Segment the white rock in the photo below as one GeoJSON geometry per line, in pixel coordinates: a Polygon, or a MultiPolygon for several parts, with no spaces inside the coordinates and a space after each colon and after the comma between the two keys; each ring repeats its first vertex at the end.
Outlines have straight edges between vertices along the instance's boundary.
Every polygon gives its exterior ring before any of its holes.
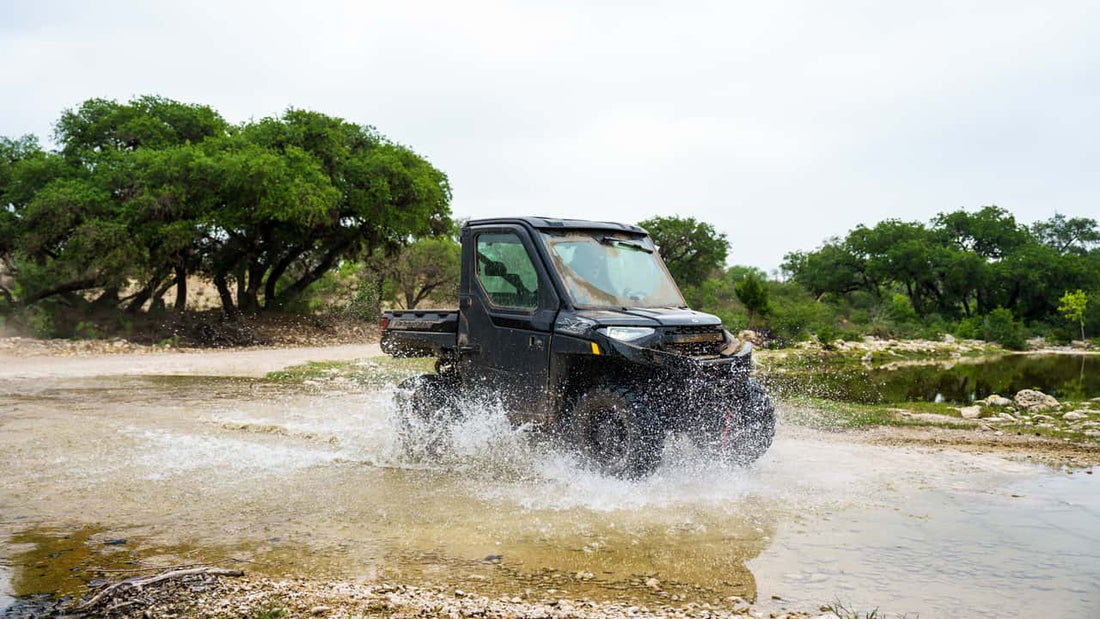
{"type": "Polygon", "coordinates": [[[1039,410],[1045,410],[1058,407],[1059,403],[1054,397],[1035,390],[1026,389],[1020,391],[1015,395],[1014,402],[1019,408],[1032,411],[1039,410]]]}
{"type": "Polygon", "coordinates": [[[991,406],[995,406],[1004,407],[1012,405],[1012,400],[1002,396],[995,394],[989,396],[986,400],[987,404],[991,406]]]}
{"type": "Polygon", "coordinates": [[[1080,421],[1087,418],[1087,414],[1079,411],[1072,411],[1064,414],[1063,419],[1068,422],[1080,421]]]}
{"type": "Polygon", "coordinates": [[[945,334],[943,337],[943,341],[948,344],[952,344],[956,343],[956,338],[950,334],[945,334]]]}
{"type": "Polygon", "coordinates": [[[965,407],[958,409],[963,419],[976,419],[980,417],[981,411],[981,407],[977,405],[973,406],[965,407]]]}

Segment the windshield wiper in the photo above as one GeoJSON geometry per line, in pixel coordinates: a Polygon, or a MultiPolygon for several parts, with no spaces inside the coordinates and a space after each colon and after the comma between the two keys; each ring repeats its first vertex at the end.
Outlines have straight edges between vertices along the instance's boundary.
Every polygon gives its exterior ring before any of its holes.
{"type": "Polygon", "coordinates": [[[619,245],[642,251],[647,253],[652,254],[654,250],[640,243],[633,241],[616,238],[615,237],[603,236],[598,239],[601,244],[614,245],[619,245]]]}

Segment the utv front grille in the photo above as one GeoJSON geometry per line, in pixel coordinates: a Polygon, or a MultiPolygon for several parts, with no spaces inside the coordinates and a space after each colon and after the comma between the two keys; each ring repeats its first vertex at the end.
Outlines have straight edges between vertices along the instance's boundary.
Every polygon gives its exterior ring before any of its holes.
{"type": "Polygon", "coordinates": [[[677,354],[695,357],[712,357],[719,356],[725,344],[722,327],[717,325],[711,326],[705,325],[679,326],[665,334],[665,350],[677,354]]]}

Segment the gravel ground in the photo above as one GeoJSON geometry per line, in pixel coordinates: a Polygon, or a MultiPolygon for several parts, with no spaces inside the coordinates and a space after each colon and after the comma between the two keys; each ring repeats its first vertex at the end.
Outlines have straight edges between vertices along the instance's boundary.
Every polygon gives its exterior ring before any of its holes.
{"type": "Polygon", "coordinates": [[[525,598],[493,598],[457,589],[423,588],[398,584],[361,584],[304,580],[277,580],[249,578],[230,578],[196,575],[142,588],[120,588],[120,593],[105,598],[81,616],[131,618],[164,617],[193,617],[203,619],[234,617],[321,617],[340,618],[363,617],[462,617],[552,619],[597,619],[627,617],[661,617],[684,618],[765,617],[775,619],[805,619],[813,617],[836,617],[831,613],[796,611],[765,612],[756,610],[744,599],[733,597],[723,609],[707,603],[685,602],[673,605],[650,607],[581,600],[543,598],[537,592],[525,598]]]}

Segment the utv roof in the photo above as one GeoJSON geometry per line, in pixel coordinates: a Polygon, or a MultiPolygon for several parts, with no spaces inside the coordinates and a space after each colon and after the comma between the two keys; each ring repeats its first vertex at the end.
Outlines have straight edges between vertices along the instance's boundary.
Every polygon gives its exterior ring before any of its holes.
{"type": "Polygon", "coordinates": [[[493,224],[524,224],[533,228],[542,230],[565,229],[600,230],[609,230],[622,231],[640,234],[646,234],[645,230],[637,226],[612,222],[604,222],[585,220],[539,217],[529,216],[527,217],[493,218],[473,220],[467,221],[466,226],[493,224]]]}

